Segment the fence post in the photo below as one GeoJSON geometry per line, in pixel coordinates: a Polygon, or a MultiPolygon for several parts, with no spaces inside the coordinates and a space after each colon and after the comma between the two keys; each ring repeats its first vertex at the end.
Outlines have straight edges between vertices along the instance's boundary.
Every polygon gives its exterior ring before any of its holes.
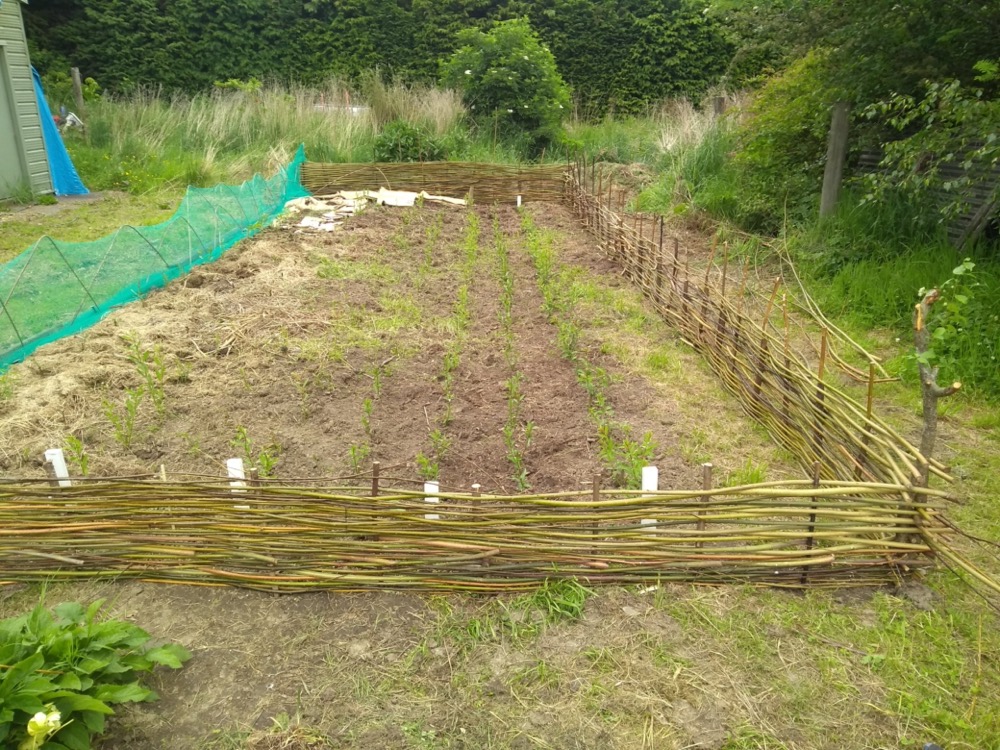
{"type": "Polygon", "coordinates": [[[378,497],[379,493],[380,465],[380,461],[373,461],[372,466],[372,497],[378,497]]]}
{"type": "MultiPolygon", "coordinates": [[[[702,486],[703,490],[708,491],[712,489],[713,479],[713,464],[709,462],[702,464],[702,486]]],[[[704,531],[705,527],[705,523],[702,517],[703,511],[697,512],[698,518],[697,527],[698,531],[704,531]]],[[[703,495],[700,501],[707,506],[710,500],[709,496],[703,495]]],[[[704,542],[700,540],[696,543],[696,547],[700,548],[704,546],[704,542]]]]}
{"type": "Polygon", "coordinates": [[[81,117],[85,116],[85,103],[83,95],[82,78],[80,71],[78,67],[72,67],[71,72],[72,84],[75,103],[78,111],[81,117]]]}
{"type": "Polygon", "coordinates": [[[820,217],[825,217],[830,215],[835,211],[840,192],[847,153],[850,105],[845,101],[838,101],[833,105],[831,127],[829,132],[828,149],[823,181],[820,208],[820,217]]]}
{"type": "MultiPolygon", "coordinates": [[[[807,535],[805,542],[805,547],[806,551],[812,550],[815,542],[814,540],[816,517],[816,506],[817,498],[813,495],[807,535]]],[[[812,467],[812,485],[814,489],[820,486],[821,465],[819,461],[815,461],[812,467]]],[[[800,580],[801,585],[807,584],[809,567],[807,564],[803,569],[800,580]]]]}

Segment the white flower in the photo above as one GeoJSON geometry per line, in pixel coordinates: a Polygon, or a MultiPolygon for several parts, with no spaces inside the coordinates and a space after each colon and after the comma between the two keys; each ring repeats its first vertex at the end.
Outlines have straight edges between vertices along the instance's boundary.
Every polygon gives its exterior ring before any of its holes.
{"type": "Polygon", "coordinates": [[[528,108],[528,105],[523,105],[523,108],[528,108]]]}
{"type": "Polygon", "coordinates": [[[509,113],[513,113],[513,109],[507,109],[508,114],[509,113]]]}
{"type": "Polygon", "coordinates": [[[466,71],[465,69],[465,75],[472,75],[472,73],[471,69],[467,69],[466,71]]]}
{"type": "Polygon", "coordinates": [[[558,105],[559,109],[563,109],[564,108],[562,104],[558,105]]]}
{"type": "Polygon", "coordinates": [[[528,60],[529,60],[529,59],[528,55],[523,55],[523,59],[528,60]]]}

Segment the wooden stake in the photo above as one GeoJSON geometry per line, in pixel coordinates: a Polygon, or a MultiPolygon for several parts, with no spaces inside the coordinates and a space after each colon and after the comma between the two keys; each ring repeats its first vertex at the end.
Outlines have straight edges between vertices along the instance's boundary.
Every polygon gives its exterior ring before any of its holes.
{"type": "MultiPolygon", "coordinates": [[[[814,538],[816,518],[816,506],[817,498],[813,496],[808,528],[805,544],[806,551],[812,550],[815,542],[814,538]]],[[[820,461],[815,461],[812,467],[812,487],[819,488],[820,484],[821,466],[820,461]]],[[[804,566],[800,580],[801,584],[806,585],[808,578],[809,566],[804,566]]]]}
{"type": "Polygon", "coordinates": [[[380,465],[380,461],[373,461],[372,466],[372,497],[378,497],[379,493],[380,465]]]}
{"type": "MultiPolygon", "coordinates": [[[[712,477],[713,473],[713,463],[702,463],[702,486],[703,490],[708,491],[712,490],[713,481],[712,477]]],[[[705,523],[702,517],[703,511],[697,513],[698,517],[697,528],[699,532],[705,530],[705,523]]],[[[704,494],[701,498],[702,504],[706,506],[710,503],[710,497],[704,494]]],[[[699,548],[704,546],[703,541],[698,541],[695,546],[699,548]]]]}

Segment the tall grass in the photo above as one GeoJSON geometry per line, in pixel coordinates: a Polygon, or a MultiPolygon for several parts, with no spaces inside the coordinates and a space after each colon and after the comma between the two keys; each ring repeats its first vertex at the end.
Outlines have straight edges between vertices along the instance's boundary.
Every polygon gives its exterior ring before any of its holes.
{"type": "Polygon", "coordinates": [[[596,122],[576,117],[566,126],[571,140],[580,146],[589,157],[596,160],[627,164],[639,163],[658,169],[669,169],[678,155],[699,144],[712,129],[717,118],[706,101],[700,108],[687,99],[670,99],[651,107],[647,114],[619,119],[609,115],[596,122]]]}
{"type": "MultiPolygon", "coordinates": [[[[68,145],[84,180],[93,187],[145,192],[167,182],[200,185],[243,178],[286,162],[299,144],[305,144],[310,160],[371,162],[374,142],[383,124],[395,119],[405,119],[440,137],[461,130],[465,111],[456,92],[426,86],[385,83],[374,74],[365,80],[360,95],[337,78],[317,87],[267,85],[255,91],[220,90],[198,95],[165,95],[155,90],[140,91],[128,96],[103,99],[90,105],[86,114],[87,132],[68,136],[68,145]]],[[[472,143],[471,136],[452,136],[451,143],[460,149],[472,143]]],[[[501,159],[511,156],[501,150],[501,159]]]]}

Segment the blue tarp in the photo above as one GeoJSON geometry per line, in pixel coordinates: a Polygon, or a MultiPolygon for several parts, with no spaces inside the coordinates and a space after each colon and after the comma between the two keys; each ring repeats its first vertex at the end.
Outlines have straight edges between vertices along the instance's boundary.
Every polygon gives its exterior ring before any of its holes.
{"type": "Polygon", "coordinates": [[[32,67],[35,90],[42,123],[43,136],[55,194],[59,196],[80,195],[89,194],[88,190],[81,181],[63,142],[61,135],[54,121],[43,91],[41,79],[37,71],[32,67]]]}

